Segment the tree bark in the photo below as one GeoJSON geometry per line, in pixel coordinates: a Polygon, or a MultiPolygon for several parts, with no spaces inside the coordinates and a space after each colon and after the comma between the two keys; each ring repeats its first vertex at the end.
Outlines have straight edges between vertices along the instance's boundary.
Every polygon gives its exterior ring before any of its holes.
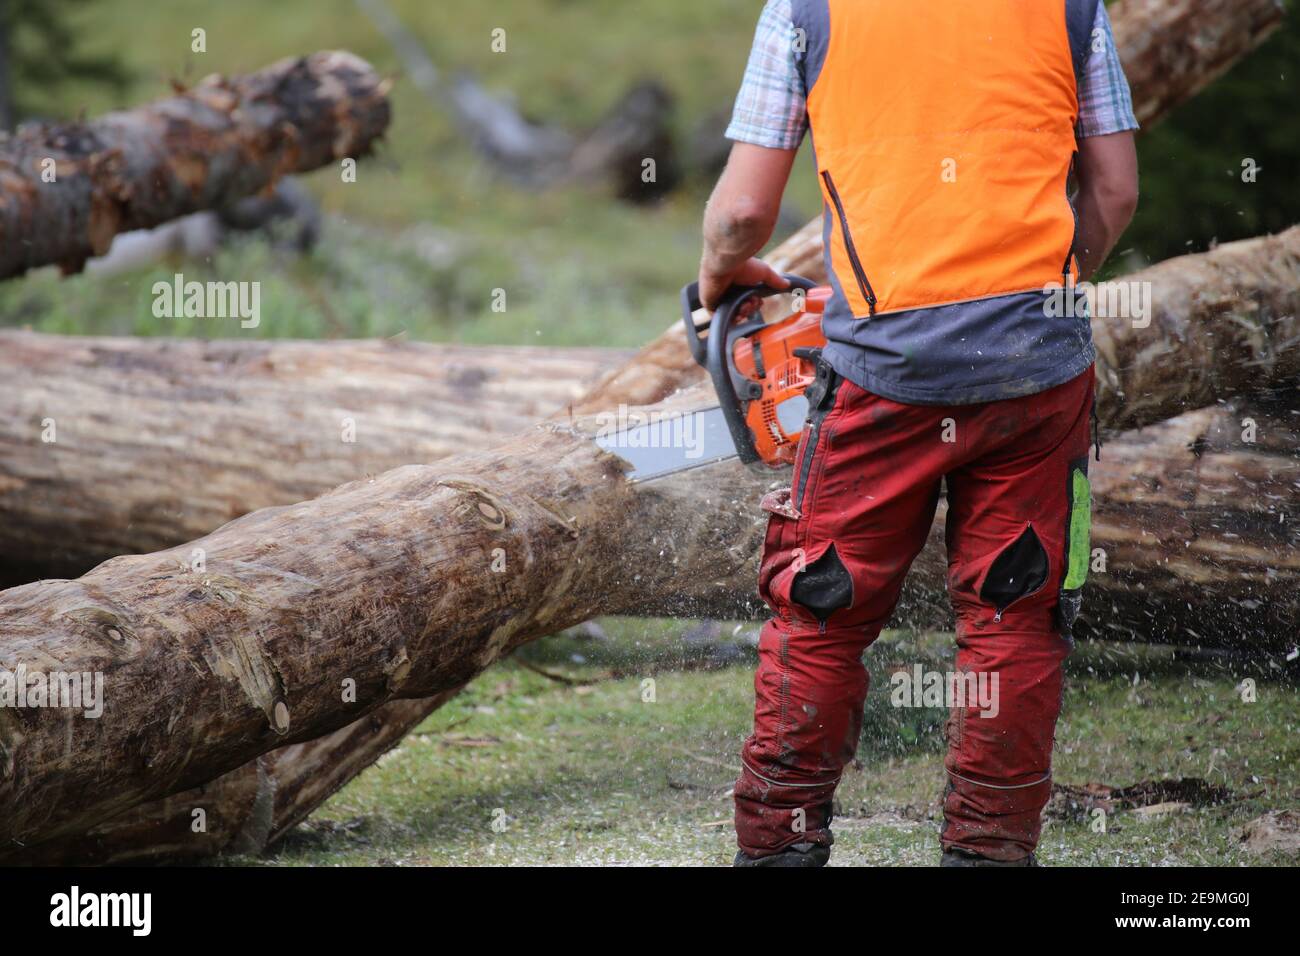
{"type": "Polygon", "coordinates": [[[332,487],[411,462],[425,462],[489,446],[551,414],[576,398],[610,362],[627,354],[615,350],[479,347],[388,341],[323,342],[221,341],[70,337],[0,331],[0,428],[0,575],[15,583],[45,576],[75,576],[116,554],[150,552],[198,537],[251,510],[308,499],[332,487]]]}
{"type": "Polygon", "coordinates": [[[1121,0],[1109,8],[1115,39],[1133,93],[1133,108],[1140,124],[1147,125],[1195,95],[1259,45],[1281,25],[1286,12],[1280,0],[1121,0]]]}
{"type": "Polygon", "coordinates": [[[126,811],[83,832],[47,842],[9,857],[10,862],[41,865],[107,865],[192,862],[223,854],[260,854],[318,808],[326,799],[397,744],[427,716],[456,693],[455,689],[427,699],[394,700],[340,729],[317,739],[278,748],[205,784],[126,811]]]}
{"type": "Polygon", "coordinates": [[[1139,320],[1114,313],[1119,298],[1109,295],[1105,283],[1094,290],[1092,333],[1098,352],[1098,411],[1105,424],[1116,429],[1134,428],[1170,417],[1183,410],[1205,406],[1233,395],[1280,389],[1295,399],[1300,363],[1300,225],[1279,234],[1225,244],[1208,253],[1176,257],[1116,281],[1111,287],[1150,295],[1151,314],[1139,320]]]}
{"type": "Polygon", "coordinates": [[[15,276],[41,265],[58,264],[67,272],[79,271],[89,257],[105,254],[117,233],[150,227],[203,209],[217,209],[270,188],[283,175],[315,169],[346,157],[367,155],[390,122],[386,85],[366,62],[344,51],[330,51],[284,60],[246,77],[209,77],[192,89],[156,103],[82,123],[26,125],[11,136],[0,136],[0,279],[15,276]],[[56,179],[50,183],[42,177],[52,159],[56,179]]]}

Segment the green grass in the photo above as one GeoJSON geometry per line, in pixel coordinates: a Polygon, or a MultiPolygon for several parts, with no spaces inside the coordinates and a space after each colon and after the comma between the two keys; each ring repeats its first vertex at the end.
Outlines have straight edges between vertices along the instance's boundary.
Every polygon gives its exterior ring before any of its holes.
{"type": "MultiPolygon", "coordinates": [[[[519,656],[482,676],[374,767],[339,793],[262,862],[269,865],[394,864],[724,864],[734,852],[730,791],[752,707],[752,651],[729,651],[727,666],[708,667],[710,657],[680,641],[685,624],[622,620],[605,623],[610,639],[602,642],[569,633],[526,647],[519,656]],[[655,702],[642,702],[646,679],[654,680],[655,702]],[[542,675],[536,668],[576,682],[568,685],[542,675]]],[[[1092,832],[1088,819],[1048,815],[1040,852],[1043,863],[1061,865],[1277,864],[1295,861],[1283,855],[1250,856],[1239,847],[1234,830],[1270,808],[1297,806],[1300,795],[1300,749],[1295,689],[1261,680],[1258,703],[1244,704],[1233,690],[1242,675],[1175,662],[1165,649],[1089,644],[1074,656],[1055,758],[1059,783],[1125,785],[1168,777],[1199,776],[1231,790],[1236,800],[1146,822],[1128,810],[1112,815],[1105,833],[1092,832]]],[[[869,698],[862,743],[837,795],[836,865],[931,865],[937,857],[943,743],[942,712],[890,708],[883,675],[891,663],[940,665],[947,659],[947,635],[913,639],[895,633],[867,654],[878,683],[869,698]]]]}

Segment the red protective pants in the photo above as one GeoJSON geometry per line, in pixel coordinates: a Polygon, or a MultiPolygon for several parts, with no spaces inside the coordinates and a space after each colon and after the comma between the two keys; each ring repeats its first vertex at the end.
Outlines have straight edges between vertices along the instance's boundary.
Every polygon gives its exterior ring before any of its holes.
{"type": "Polygon", "coordinates": [[[860,658],[893,613],[906,572],[927,539],[942,486],[947,486],[948,591],[957,617],[957,674],[996,675],[999,703],[993,718],[973,700],[950,709],[942,845],[1008,861],[1025,857],[1038,843],[1041,811],[1049,796],[1052,744],[1062,696],[1062,664],[1070,649],[1069,627],[1077,608],[1088,555],[1087,468],[1094,371],[1033,396],[967,406],[907,406],[867,392],[823,367],[808,396],[812,410],[801,441],[792,489],[767,495],[762,505],[770,514],[760,573],[760,594],[775,613],[760,635],[754,731],[742,749],[743,770],[735,789],[737,843],[750,856],[770,855],[795,842],[830,843],[831,798],[844,766],[855,756],[869,676],[860,658]]]}

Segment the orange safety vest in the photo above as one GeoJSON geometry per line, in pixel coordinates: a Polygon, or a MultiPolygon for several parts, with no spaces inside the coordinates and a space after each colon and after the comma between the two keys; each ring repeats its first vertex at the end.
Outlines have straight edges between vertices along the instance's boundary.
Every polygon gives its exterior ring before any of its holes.
{"type": "Polygon", "coordinates": [[[1004,310],[1040,309],[1045,286],[1077,278],[1073,249],[1077,223],[1066,189],[1074,154],[1078,107],[1077,76],[1088,53],[1098,0],[793,0],[794,23],[803,44],[808,117],[825,206],[827,267],[836,290],[825,321],[828,338],[846,343],[863,340],[861,322],[880,323],[872,335],[888,337],[890,316],[907,312],[900,329],[953,317],[951,310],[920,317],[912,312],[965,303],[987,310],[991,298],[1004,310]]]}

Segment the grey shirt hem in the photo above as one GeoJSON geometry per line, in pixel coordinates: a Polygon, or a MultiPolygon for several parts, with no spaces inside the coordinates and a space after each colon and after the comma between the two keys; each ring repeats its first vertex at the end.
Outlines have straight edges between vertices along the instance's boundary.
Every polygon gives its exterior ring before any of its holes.
{"type": "Polygon", "coordinates": [[[903,404],[940,406],[978,404],[1033,395],[1069,381],[1086,371],[1095,362],[1096,350],[1091,342],[1071,358],[1052,367],[1014,380],[991,383],[974,383],[957,389],[948,384],[938,389],[925,389],[898,384],[876,376],[868,370],[859,350],[841,343],[831,342],[823,349],[823,358],[839,374],[866,391],[903,404]]]}

